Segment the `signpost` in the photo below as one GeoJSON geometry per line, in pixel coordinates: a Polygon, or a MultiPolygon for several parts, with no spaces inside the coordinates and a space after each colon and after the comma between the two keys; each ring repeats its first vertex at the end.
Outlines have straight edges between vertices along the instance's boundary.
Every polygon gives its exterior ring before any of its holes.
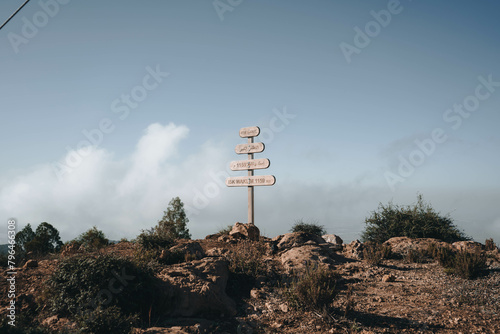
{"type": "Polygon", "coordinates": [[[225,182],[228,187],[248,186],[248,223],[254,224],[254,186],[271,186],[275,184],[276,180],[273,175],[254,176],[254,169],[265,169],[269,167],[270,163],[269,159],[253,159],[255,153],[259,153],[264,151],[265,147],[263,143],[254,143],[254,138],[260,134],[260,128],[255,126],[240,129],[239,134],[241,138],[248,138],[248,142],[245,144],[240,144],[236,146],[235,151],[238,154],[248,154],[248,160],[231,161],[230,166],[231,170],[236,171],[248,170],[248,176],[234,177],[228,177],[225,182]]]}

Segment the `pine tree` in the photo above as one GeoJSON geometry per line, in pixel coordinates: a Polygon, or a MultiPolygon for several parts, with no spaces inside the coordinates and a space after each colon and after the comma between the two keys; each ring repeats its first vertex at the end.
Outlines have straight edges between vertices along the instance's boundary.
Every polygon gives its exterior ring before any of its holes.
{"type": "Polygon", "coordinates": [[[159,236],[171,239],[191,239],[191,235],[188,228],[187,229],[187,224],[189,221],[185,212],[183,203],[179,197],[174,197],[170,202],[166,212],[164,210],[164,215],[155,228],[155,233],[159,236]]]}

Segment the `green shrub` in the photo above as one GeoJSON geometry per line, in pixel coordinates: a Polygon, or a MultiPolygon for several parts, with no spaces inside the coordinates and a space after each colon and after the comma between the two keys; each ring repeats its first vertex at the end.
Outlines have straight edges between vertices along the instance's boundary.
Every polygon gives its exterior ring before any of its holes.
{"type": "Polygon", "coordinates": [[[171,247],[175,241],[171,237],[157,234],[154,229],[152,230],[141,231],[143,232],[137,236],[136,241],[142,248],[146,250],[150,250],[154,249],[159,250],[171,247]]]}
{"type": "Polygon", "coordinates": [[[302,220],[297,220],[293,226],[290,231],[293,232],[304,232],[321,236],[327,233],[326,232],[326,231],[322,225],[318,225],[317,223],[306,223],[302,220]]]}
{"type": "Polygon", "coordinates": [[[104,308],[98,305],[98,307],[88,312],[82,314],[77,318],[81,329],[86,333],[99,334],[110,334],[108,333],[126,334],[130,333],[133,327],[137,325],[139,321],[139,317],[135,314],[126,316],[122,314],[121,309],[115,306],[104,308]]]}
{"type": "Polygon", "coordinates": [[[434,238],[451,243],[470,239],[455,227],[451,218],[443,216],[435,212],[431,206],[423,201],[423,196],[419,194],[417,203],[412,206],[400,206],[390,203],[386,206],[379,204],[379,211],[373,211],[370,217],[365,219],[366,228],[362,235],[363,241],[371,241],[381,243],[393,237],[426,238],[434,238]]]}
{"type": "Polygon", "coordinates": [[[336,286],[340,277],[338,273],[321,267],[316,267],[314,268],[307,268],[305,273],[302,275],[298,275],[292,282],[286,292],[289,302],[295,307],[301,309],[321,310],[332,303],[337,294],[336,286]]]}
{"type": "Polygon", "coordinates": [[[77,238],[75,240],[76,244],[83,245],[83,247],[88,250],[96,250],[104,247],[109,245],[109,241],[101,230],[98,230],[96,226],[95,226],[83,233],[77,238]]]}
{"type": "Polygon", "coordinates": [[[379,265],[383,259],[388,259],[391,255],[391,246],[387,244],[381,244],[373,242],[367,242],[363,244],[363,258],[368,264],[373,265],[379,265]]]}
{"type": "MultiPolygon", "coordinates": [[[[108,255],[93,256],[87,255],[79,257],[71,257],[61,261],[56,269],[46,282],[46,289],[44,295],[49,310],[53,313],[75,319],[80,318],[90,311],[96,310],[99,306],[104,309],[114,306],[126,317],[138,314],[143,319],[147,319],[151,307],[158,311],[157,297],[161,294],[156,289],[155,279],[152,272],[127,259],[108,255]]],[[[111,315],[115,311],[109,311],[111,315]]]]}

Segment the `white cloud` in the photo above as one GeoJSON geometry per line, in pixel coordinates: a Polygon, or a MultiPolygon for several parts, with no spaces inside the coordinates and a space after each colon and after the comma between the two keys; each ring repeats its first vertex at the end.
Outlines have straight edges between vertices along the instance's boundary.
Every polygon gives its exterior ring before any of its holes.
{"type": "MultiPolygon", "coordinates": [[[[127,158],[121,160],[115,159],[113,154],[104,149],[84,148],[92,150],[92,154],[86,154],[81,164],[59,180],[49,164],[34,167],[32,171],[11,180],[2,180],[3,187],[0,193],[0,215],[5,220],[11,217],[18,219],[19,229],[30,222],[33,227],[44,221],[51,223],[58,229],[65,240],[73,238],[96,224],[111,238],[134,237],[142,230],[155,225],[172,197],[179,196],[183,199],[188,196],[192,187],[191,178],[198,179],[196,172],[190,165],[203,166],[211,169],[220,162],[219,158],[223,149],[213,144],[205,144],[197,154],[186,158],[185,162],[179,165],[169,164],[169,160],[175,156],[180,142],[187,137],[189,130],[184,126],[152,124],[145,131],[132,154],[127,158]]],[[[4,233],[0,242],[6,242],[4,233]]]]}
{"type": "MultiPolygon", "coordinates": [[[[146,130],[129,156],[119,159],[107,150],[92,148],[92,154],[87,155],[80,165],[60,181],[49,163],[40,165],[15,177],[0,179],[0,219],[18,218],[19,229],[29,223],[35,226],[44,221],[51,223],[60,231],[63,240],[70,240],[96,224],[110,239],[133,238],[141,231],[157,224],[172,197],[179,196],[185,204],[190,221],[188,227],[195,238],[201,238],[237,221],[247,222],[247,188],[226,188],[224,178],[243,174],[227,170],[229,161],[237,159],[230,144],[206,142],[195,153],[186,156],[177,153],[181,142],[187,138],[190,129],[184,126],[152,124],[146,130]]],[[[297,219],[312,220],[324,225],[329,233],[339,234],[345,241],[356,239],[364,228],[364,219],[382,203],[410,204],[415,202],[417,192],[421,192],[437,211],[450,212],[461,229],[481,242],[487,235],[498,239],[498,211],[496,204],[500,199],[500,193],[496,190],[486,191],[479,189],[460,192],[452,189],[413,188],[403,187],[394,194],[384,185],[367,184],[362,177],[335,184],[326,174],[323,180],[314,182],[303,178],[304,174],[293,175],[274,166],[261,174],[276,174],[276,186],[256,188],[255,199],[256,224],[264,235],[271,237],[287,232],[297,219]]],[[[4,230],[0,234],[0,243],[7,242],[4,230]]]]}

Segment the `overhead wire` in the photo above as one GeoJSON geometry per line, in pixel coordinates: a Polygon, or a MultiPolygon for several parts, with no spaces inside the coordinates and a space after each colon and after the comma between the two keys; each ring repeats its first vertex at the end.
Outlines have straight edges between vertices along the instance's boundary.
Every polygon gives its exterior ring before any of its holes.
{"type": "Polygon", "coordinates": [[[26,0],[10,17],[0,26],[0,31],[17,13],[31,0],[26,0]]]}

